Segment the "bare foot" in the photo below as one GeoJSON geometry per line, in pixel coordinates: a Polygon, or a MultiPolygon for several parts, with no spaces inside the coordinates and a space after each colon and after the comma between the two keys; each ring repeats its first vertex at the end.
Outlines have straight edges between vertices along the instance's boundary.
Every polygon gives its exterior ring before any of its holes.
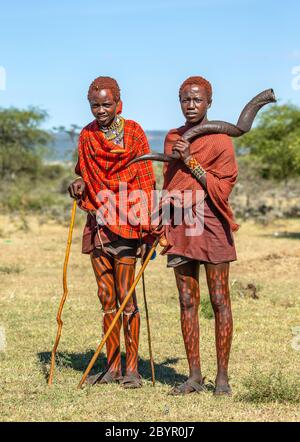
{"type": "Polygon", "coordinates": [[[230,386],[228,382],[228,377],[226,376],[220,376],[218,377],[217,377],[215,385],[214,396],[230,396],[232,395],[232,391],[230,386]]]}

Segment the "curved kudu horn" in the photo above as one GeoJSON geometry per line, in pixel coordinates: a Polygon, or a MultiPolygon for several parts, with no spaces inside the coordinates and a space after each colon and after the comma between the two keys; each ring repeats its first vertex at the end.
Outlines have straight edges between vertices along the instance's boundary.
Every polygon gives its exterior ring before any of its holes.
{"type": "MultiPolygon", "coordinates": [[[[195,137],[204,135],[221,133],[226,134],[232,137],[239,137],[250,131],[254,120],[259,110],[267,104],[276,102],[276,98],[273,89],[268,89],[263,91],[250,100],[243,109],[236,125],[223,121],[210,121],[204,124],[197,125],[187,130],[182,136],[186,141],[190,141],[195,137]]],[[[164,154],[154,153],[146,154],[135,158],[127,165],[130,165],[136,162],[144,160],[152,160],[169,162],[175,159],[179,159],[179,155],[177,152],[170,156],[164,154]]]]}

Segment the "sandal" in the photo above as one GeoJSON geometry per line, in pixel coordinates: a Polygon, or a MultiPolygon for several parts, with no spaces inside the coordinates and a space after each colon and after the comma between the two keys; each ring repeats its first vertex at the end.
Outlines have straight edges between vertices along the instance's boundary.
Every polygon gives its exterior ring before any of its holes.
{"type": "Polygon", "coordinates": [[[185,395],[191,393],[197,392],[198,393],[207,391],[207,389],[204,384],[203,379],[201,383],[195,381],[191,379],[188,379],[188,380],[178,386],[173,387],[171,391],[167,394],[172,395],[185,395]]]}
{"type": "Polygon", "coordinates": [[[114,376],[111,372],[107,371],[109,372],[101,372],[94,375],[92,375],[88,376],[86,380],[86,384],[92,385],[99,384],[104,384],[117,383],[121,381],[123,379],[122,376],[114,374],[114,376]]]}
{"type": "Polygon", "coordinates": [[[137,375],[132,374],[124,376],[120,383],[123,388],[128,389],[132,389],[141,388],[142,386],[142,380],[140,375],[137,375]]]}

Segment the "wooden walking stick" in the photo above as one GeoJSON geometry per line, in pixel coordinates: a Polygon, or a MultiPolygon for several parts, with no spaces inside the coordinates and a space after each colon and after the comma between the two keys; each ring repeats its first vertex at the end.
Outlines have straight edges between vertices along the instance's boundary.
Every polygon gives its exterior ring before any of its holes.
{"type": "Polygon", "coordinates": [[[151,369],[152,381],[152,385],[155,386],[155,373],[153,356],[152,351],[151,336],[149,319],[147,301],[146,296],[145,279],[144,272],[142,275],[143,294],[145,309],[146,321],[147,325],[148,343],[151,369]]]}
{"type": "Polygon", "coordinates": [[[137,276],[134,281],[118,311],[106,333],[101,342],[96,350],[83,375],[78,385],[78,388],[82,388],[82,386],[86,379],[90,371],[94,365],[105,343],[113,329],[120,316],[124,310],[128,301],[134,292],[135,288],[139,281],[146,267],[154,252],[159,241],[159,238],[156,238],[144,262],[139,271],[137,276]]]}
{"type": "MultiPolygon", "coordinates": [[[[152,385],[155,386],[155,373],[153,356],[152,351],[151,334],[150,329],[150,325],[146,295],[145,275],[143,272],[142,277],[143,296],[145,308],[145,312],[147,327],[147,332],[148,342],[149,352],[151,371],[152,381],[152,385]]],[[[140,246],[142,249],[142,226],[140,226],[140,246]]],[[[143,264],[143,257],[141,254],[141,264],[143,264]]]]}
{"type": "Polygon", "coordinates": [[[75,199],[74,201],[71,214],[71,219],[70,223],[67,243],[64,263],[63,270],[63,296],[62,296],[57,315],[57,320],[58,326],[56,338],[54,346],[52,351],[51,358],[51,364],[49,376],[48,381],[48,385],[52,385],[54,369],[55,365],[55,357],[61,334],[63,323],[61,316],[64,304],[68,293],[67,286],[67,269],[70,251],[71,246],[73,229],[74,225],[77,204],[75,199]]]}

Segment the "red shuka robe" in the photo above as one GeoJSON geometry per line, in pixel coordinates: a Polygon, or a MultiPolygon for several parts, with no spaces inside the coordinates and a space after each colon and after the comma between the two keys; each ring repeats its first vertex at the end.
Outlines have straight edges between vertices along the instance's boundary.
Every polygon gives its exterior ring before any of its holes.
{"type": "MultiPolygon", "coordinates": [[[[110,190],[115,194],[117,211],[116,223],[106,226],[111,232],[125,238],[139,238],[140,234],[140,225],[135,226],[127,222],[124,226],[118,223],[124,209],[120,207],[119,182],[127,183],[128,195],[133,191],[141,189],[145,192],[148,204],[146,208],[148,211],[149,225],[150,224],[151,190],[155,188],[155,179],[152,164],[150,161],[134,164],[128,167],[126,166],[134,157],[145,154],[150,152],[149,146],[145,133],[139,124],[131,120],[124,120],[124,136],[123,143],[124,153],[117,154],[109,152],[114,149],[120,149],[120,146],[106,139],[104,135],[99,129],[97,121],[95,120],[84,128],[80,135],[78,149],[78,161],[74,171],[82,177],[86,184],[86,188],[84,198],[79,201],[79,205],[83,210],[90,211],[96,211],[102,204],[97,196],[98,192],[104,190],[110,190]]],[[[134,203],[128,202],[127,211],[134,203]]]]}
{"type": "MultiPolygon", "coordinates": [[[[228,200],[230,194],[237,179],[238,171],[233,144],[231,138],[224,134],[212,134],[197,138],[191,143],[190,150],[191,154],[206,171],[207,191],[207,200],[204,204],[204,229],[202,234],[190,237],[185,235],[185,225],[166,227],[166,235],[170,246],[163,251],[168,254],[176,254],[199,260],[211,262],[222,262],[236,260],[236,254],[231,231],[236,231],[239,227],[235,222],[228,200]]],[[[190,189],[194,191],[204,189],[181,159],[165,165],[164,170],[164,189],[182,191],[190,189]]],[[[171,155],[174,144],[183,134],[187,129],[186,125],[177,129],[173,129],[167,135],[165,141],[165,154],[171,155]]]]}

